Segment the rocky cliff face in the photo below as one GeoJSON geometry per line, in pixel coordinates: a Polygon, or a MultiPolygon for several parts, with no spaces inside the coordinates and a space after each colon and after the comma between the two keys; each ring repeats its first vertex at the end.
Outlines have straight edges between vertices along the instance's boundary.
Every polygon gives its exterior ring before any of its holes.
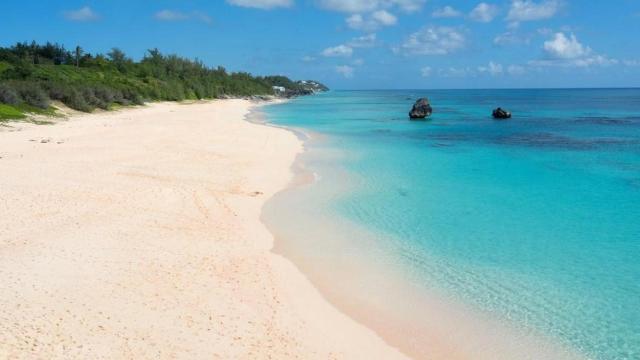
{"type": "Polygon", "coordinates": [[[326,86],[316,81],[310,80],[302,80],[300,81],[296,81],[291,88],[286,88],[283,94],[283,96],[288,98],[307,95],[311,95],[317,93],[326,91],[330,90],[326,86]]]}

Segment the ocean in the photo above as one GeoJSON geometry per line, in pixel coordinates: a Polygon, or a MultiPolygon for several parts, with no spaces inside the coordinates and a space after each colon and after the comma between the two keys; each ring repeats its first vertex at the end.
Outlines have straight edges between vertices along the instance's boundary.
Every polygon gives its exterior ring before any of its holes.
{"type": "Polygon", "coordinates": [[[389,339],[411,355],[429,357],[426,341],[438,334],[440,343],[456,344],[458,336],[480,336],[461,355],[485,352],[476,358],[509,358],[512,353],[498,349],[503,333],[490,334],[499,322],[525,349],[543,343],[574,356],[597,359],[640,359],[640,89],[523,89],[515,90],[430,90],[332,91],[263,108],[267,122],[296,131],[305,141],[306,152],[298,159],[296,184],[270,201],[263,217],[276,236],[276,250],[293,260],[331,301],[389,339]],[[428,96],[435,113],[425,121],[409,121],[408,114],[415,99],[428,96]],[[501,121],[491,118],[491,109],[500,106],[513,112],[513,119],[501,121]],[[398,330],[409,323],[417,329],[398,336],[398,330]],[[469,320],[470,313],[480,325],[462,329],[469,320]]]}

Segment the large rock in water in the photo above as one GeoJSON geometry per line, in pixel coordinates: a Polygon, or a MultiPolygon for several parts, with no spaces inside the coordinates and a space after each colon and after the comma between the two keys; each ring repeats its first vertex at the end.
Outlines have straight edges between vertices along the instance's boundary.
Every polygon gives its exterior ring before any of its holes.
{"type": "Polygon", "coordinates": [[[493,110],[493,117],[497,119],[507,119],[511,118],[512,115],[511,112],[510,112],[499,107],[497,109],[493,110]]]}
{"type": "Polygon", "coordinates": [[[428,98],[421,98],[417,100],[409,114],[411,119],[424,119],[432,114],[432,109],[429,102],[428,98]]]}

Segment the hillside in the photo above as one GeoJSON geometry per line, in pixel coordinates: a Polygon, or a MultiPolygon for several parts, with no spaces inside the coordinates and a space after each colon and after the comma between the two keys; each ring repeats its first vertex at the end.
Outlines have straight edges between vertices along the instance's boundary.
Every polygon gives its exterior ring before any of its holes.
{"type": "Polygon", "coordinates": [[[51,113],[50,101],[59,101],[76,110],[89,112],[97,108],[108,110],[117,105],[141,104],[147,101],[173,101],[253,96],[280,96],[287,97],[305,95],[328,89],[316,81],[295,81],[283,76],[254,76],[245,72],[228,72],[222,67],[211,68],[196,60],[191,60],[175,55],[165,55],[156,49],[149,50],[141,60],[136,62],[115,47],[107,55],[86,53],[79,47],[72,52],[57,44],[48,43],[41,45],[34,43],[19,43],[11,47],[0,48],[0,121],[24,117],[26,113],[51,113]]]}

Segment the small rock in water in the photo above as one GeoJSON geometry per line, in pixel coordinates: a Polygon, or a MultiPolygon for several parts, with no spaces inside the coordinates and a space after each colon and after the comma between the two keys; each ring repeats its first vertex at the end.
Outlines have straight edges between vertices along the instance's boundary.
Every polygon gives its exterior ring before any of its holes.
{"type": "Polygon", "coordinates": [[[429,102],[428,98],[421,98],[417,100],[409,114],[410,119],[424,119],[432,114],[432,109],[429,102]]]}
{"type": "Polygon", "coordinates": [[[511,112],[510,112],[499,107],[498,108],[493,110],[493,117],[497,119],[507,119],[512,117],[511,112]]]}

